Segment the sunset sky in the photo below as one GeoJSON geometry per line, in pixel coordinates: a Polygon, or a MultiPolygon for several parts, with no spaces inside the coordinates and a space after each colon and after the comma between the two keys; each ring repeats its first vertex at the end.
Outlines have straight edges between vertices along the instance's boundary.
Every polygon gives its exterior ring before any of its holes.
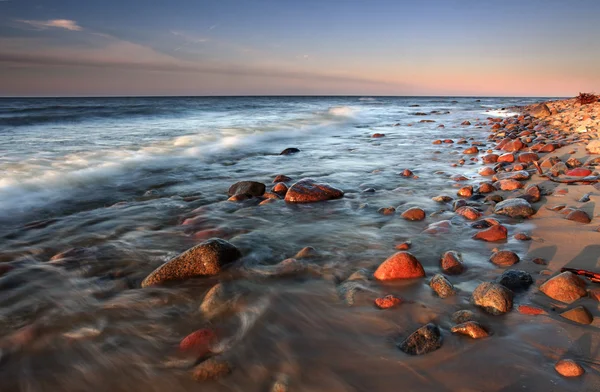
{"type": "Polygon", "coordinates": [[[101,0],[0,0],[0,96],[213,95],[339,95],[475,95],[498,96],[574,96],[580,91],[600,91],[600,0],[522,0],[518,1],[452,0],[297,0],[101,0]]]}

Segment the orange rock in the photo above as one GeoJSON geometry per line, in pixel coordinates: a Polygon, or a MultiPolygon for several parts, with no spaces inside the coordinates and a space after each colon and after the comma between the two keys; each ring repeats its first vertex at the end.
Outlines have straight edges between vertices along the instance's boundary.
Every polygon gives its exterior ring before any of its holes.
{"type": "Polygon", "coordinates": [[[458,190],[457,195],[463,197],[471,197],[473,194],[473,187],[469,185],[461,188],[458,190]]]}
{"type": "Polygon", "coordinates": [[[376,133],[372,135],[372,138],[378,138],[385,137],[385,134],[380,133],[376,133]]]}
{"type": "Polygon", "coordinates": [[[289,203],[306,203],[324,201],[326,200],[342,198],[344,194],[344,192],[329,185],[324,183],[318,183],[314,180],[309,178],[300,180],[291,186],[285,196],[285,201],[289,203]]]}
{"type": "Polygon", "coordinates": [[[393,295],[388,295],[386,296],[375,299],[375,303],[378,308],[383,309],[388,309],[399,305],[403,302],[402,299],[397,297],[393,295]]]}
{"type": "Polygon", "coordinates": [[[463,206],[465,207],[461,207],[456,210],[456,213],[464,217],[469,220],[477,220],[480,216],[481,218],[481,213],[474,208],[467,206],[463,206]]]}
{"type": "Polygon", "coordinates": [[[529,315],[542,315],[547,313],[544,310],[537,307],[532,306],[528,305],[520,305],[518,308],[518,312],[522,314],[529,315]]]}
{"type": "Polygon", "coordinates": [[[519,154],[518,159],[519,162],[525,162],[523,163],[537,161],[539,160],[539,156],[536,153],[532,152],[526,152],[519,154]]]}
{"type": "Polygon", "coordinates": [[[463,151],[463,154],[476,154],[480,151],[479,150],[476,146],[471,146],[473,147],[468,148],[463,151]]]}
{"type": "Polygon", "coordinates": [[[212,345],[214,345],[217,341],[217,336],[213,330],[207,329],[201,329],[192,333],[187,336],[180,342],[179,347],[180,351],[187,353],[193,353],[196,357],[201,357],[209,353],[212,345]]]}
{"type": "Polygon", "coordinates": [[[453,251],[448,251],[443,254],[440,262],[440,266],[443,272],[449,275],[455,275],[459,274],[463,272],[465,268],[460,253],[453,251]]]}
{"type": "Polygon", "coordinates": [[[410,208],[402,213],[402,217],[407,220],[414,221],[419,221],[424,220],[426,216],[425,211],[419,208],[413,207],[414,208],[410,208]]]}
{"type": "Polygon", "coordinates": [[[507,154],[503,154],[498,157],[497,162],[503,162],[512,163],[515,161],[515,157],[514,154],[510,153],[505,153],[507,154]]]}
{"type": "Polygon", "coordinates": [[[505,240],[507,239],[507,231],[506,227],[498,224],[490,227],[475,234],[472,238],[477,240],[481,240],[489,242],[493,242],[505,240]]]}
{"type": "Polygon", "coordinates": [[[565,377],[577,377],[582,375],[586,372],[579,364],[572,360],[568,359],[564,359],[558,361],[555,365],[555,370],[561,375],[565,377]]]}
{"type": "Polygon", "coordinates": [[[410,249],[411,245],[412,244],[408,241],[406,242],[404,242],[395,246],[395,249],[400,250],[406,250],[410,249]]]}
{"type": "Polygon", "coordinates": [[[506,143],[502,148],[502,150],[509,152],[515,152],[521,150],[525,145],[519,139],[515,139],[506,143]]]}
{"type": "Polygon", "coordinates": [[[578,176],[583,177],[588,176],[592,174],[592,171],[588,169],[582,168],[576,168],[566,172],[566,175],[571,176],[578,176]]]}
{"type": "Polygon", "coordinates": [[[499,181],[495,184],[495,185],[501,189],[501,190],[510,191],[523,188],[524,184],[514,179],[504,179],[499,181]]]}
{"type": "Polygon", "coordinates": [[[397,252],[382,263],[377,269],[374,274],[374,277],[379,280],[409,279],[425,277],[425,272],[420,262],[409,252],[397,252]]]}
{"type": "Polygon", "coordinates": [[[499,156],[496,154],[490,153],[492,154],[488,154],[481,157],[483,162],[487,164],[490,163],[496,163],[498,160],[499,156]]]}
{"type": "Polygon", "coordinates": [[[578,276],[569,272],[564,272],[546,281],[540,286],[540,290],[549,297],[562,302],[571,303],[586,295],[585,282],[578,276]]]}
{"type": "Polygon", "coordinates": [[[281,182],[276,184],[275,185],[272,189],[272,193],[273,192],[280,195],[285,195],[288,190],[288,186],[281,182]]]}
{"type": "Polygon", "coordinates": [[[479,169],[478,172],[481,176],[490,176],[495,174],[496,173],[493,168],[489,167],[483,167],[479,169]]]}

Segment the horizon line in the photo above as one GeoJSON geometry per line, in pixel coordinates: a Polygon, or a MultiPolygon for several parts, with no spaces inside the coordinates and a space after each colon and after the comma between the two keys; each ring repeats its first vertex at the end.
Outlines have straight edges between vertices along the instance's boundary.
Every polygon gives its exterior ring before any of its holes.
{"type": "Polygon", "coordinates": [[[353,94],[242,94],[236,95],[232,94],[230,95],[16,95],[0,96],[0,99],[25,99],[66,98],[228,98],[273,97],[339,97],[392,98],[530,98],[553,99],[567,99],[576,97],[574,96],[558,96],[514,95],[375,95],[353,94]]]}

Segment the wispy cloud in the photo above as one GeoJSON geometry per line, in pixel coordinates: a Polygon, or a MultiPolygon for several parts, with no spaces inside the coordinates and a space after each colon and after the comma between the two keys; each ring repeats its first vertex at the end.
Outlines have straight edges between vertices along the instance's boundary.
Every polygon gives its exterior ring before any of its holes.
{"type": "Polygon", "coordinates": [[[50,28],[59,28],[68,30],[73,31],[80,31],[84,29],[74,21],[65,19],[54,19],[52,20],[41,21],[37,20],[17,20],[17,22],[26,24],[40,30],[44,30],[50,28]]]}
{"type": "Polygon", "coordinates": [[[211,26],[207,29],[209,30],[212,30],[216,28],[217,27],[219,26],[216,24],[211,26]]]}

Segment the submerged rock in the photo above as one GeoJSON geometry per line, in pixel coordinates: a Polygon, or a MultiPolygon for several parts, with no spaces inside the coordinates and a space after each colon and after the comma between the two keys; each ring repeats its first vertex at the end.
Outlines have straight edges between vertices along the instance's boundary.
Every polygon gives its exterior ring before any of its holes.
{"type": "Polygon", "coordinates": [[[489,242],[493,242],[502,241],[507,239],[507,230],[505,226],[499,225],[494,225],[473,235],[473,239],[485,241],[489,242]]]}
{"type": "Polygon", "coordinates": [[[566,303],[571,303],[587,295],[585,282],[579,277],[569,272],[564,272],[546,281],[540,286],[540,290],[549,297],[556,300],[566,303]]]}
{"type": "Polygon", "coordinates": [[[206,241],[188,250],[157,268],[144,279],[141,286],[146,287],[170,281],[182,280],[199,276],[210,276],[218,274],[224,266],[233,262],[242,257],[240,252],[233,244],[221,239],[215,238],[206,241]]]}
{"type": "Polygon", "coordinates": [[[460,334],[468,336],[474,339],[478,339],[488,337],[489,333],[477,322],[473,321],[468,321],[457,325],[451,328],[452,333],[460,334]]]}
{"type": "Polygon", "coordinates": [[[564,377],[578,377],[584,374],[585,370],[576,362],[572,360],[568,359],[564,359],[558,361],[555,365],[555,369],[558,373],[564,377]]]}
{"type": "Polygon", "coordinates": [[[489,314],[496,315],[504,314],[512,309],[513,292],[500,284],[489,282],[483,282],[474,291],[472,295],[472,300],[475,305],[480,307],[489,314]]]}
{"type": "Polygon", "coordinates": [[[291,147],[292,148],[287,148],[282,151],[281,151],[279,155],[289,155],[297,153],[301,151],[301,150],[297,148],[291,147]]]}
{"type": "Polygon", "coordinates": [[[505,200],[497,204],[494,209],[494,213],[509,216],[513,218],[527,218],[535,214],[535,210],[531,206],[526,200],[519,198],[505,200]]]}
{"type": "Polygon", "coordinates": [[[443,272],[449,275],[454,275],[461,274],[465,269],[461,255],[456,251],[446,251],[442,256],[440,263],[441,268],[443,272]]]}
{"type": "Polygon", "coordinates": [[[498,283],[504,286],[513,291],[518,291],[527,290],[533,283],[533,278],[528,272],[520,270],[508,270],[503,272],[501,276],[497,280],[498,283]]]}
{"type": "Polygon", "coordinates": [[[192,378],[197,381],[201,381],[216,380],[225,376],[232,372],[232,368],[231,364],[227,361],[221,358],[217,357],[213,357],[202,362],[198,365],[192,369],[192,378]]]}
{"type": "Polygon", "coordinates": [[[229,188],[228,193],[229,196],[246,195],[254,197],[262,196],[265,192],[266,188],[265,184],[259,182],[251,181],[241,181],[234,184],[229,188]]]}
{"type": "Polygon", "coordinates": [[[389,295],[375,299],[375,304],[378,308],[382,309],[386,309],[394,307],[399,305],[403,302],[402,299],[393,295],[389,295]]]}
{"type": "Polygon", "coordinates": [[[213,330],[209,329],[202,329],[195,331],[184,338],[179,345],[179,350],[187,354],[192,354],[198,358],[204,357],[206,355],[211,352],[211,348],[217,341],[217,336],[213,330]]]}
{"type": "Polygon", "coordinates": [[[471,321],[475,319],[475,315],[472,311],[468,310],[461,310],[454,312],[451,318],[454,323],[459,324],[465,323],[469,321],[471,321]]]}
{"type": "Polygon", "coordinates": [[[440,298],[446,298],[455,295],[456,291],[451,283],[444,276],[440,274],[436,274],[429,282],[430,287],[433,289],[440,298]]]}
{"type": "Polygon", "coordinates": [[[593,321],[593,317],[589,310],[583,306],[578,306],[578,307],[568,310],[560,314],[561,317],[565,318],[577,323],[587,325],[591,324],[593,321]]]}
{"type": "Polygon", "coordinates": [[[289,203],[307,203],[323,201],[342,198],[344,194],[344,192],[325,183],[319,183],[312,179],[306,178],[294,183],[288,190],[285,197],[285,201],[289,203]]]}
{"type": "Polygon", "coordinates": [[[410,208],[402,213],[402,217],[407,220],[414,221],[419,221],[424,220],[426,216],[425,211],[420,208],[412,207],[414,208],[410,208]]]}
{"type": "Polygon", "coordinates": [[[433,323],[429,323],[415,331],[411,335],[398,345],[399,350],[411,355],[423,355],[434,351],[440,348],[443,341],[439,327],[433,323]]]}
{"type": "Polygon", "coordinates": [[[493,264],[504,267],[511,266],[519,262],[520,260],[519,256],[515,253],[511,251],[505,250],[501,250],[492,254],[490,260],[493,264]]]}
{"type": "Polygon", "coordinates": [[[425,272],[420,262],[409,252],[397,252],[382,263],[377,269],[374,274],[374,277],[379,280],[409,279],[425,277],[425,272]]]}

